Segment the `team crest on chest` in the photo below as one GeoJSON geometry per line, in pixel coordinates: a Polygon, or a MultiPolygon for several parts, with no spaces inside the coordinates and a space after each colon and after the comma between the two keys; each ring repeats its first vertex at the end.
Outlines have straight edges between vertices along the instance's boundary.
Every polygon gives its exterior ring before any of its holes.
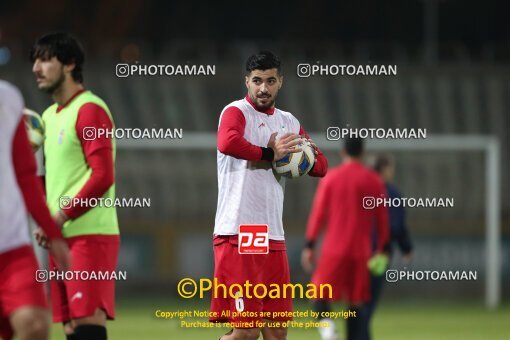
{"type": "Polygon", "coordinates": [[[63,142],[63,141],[65,130],[66,129],[62,128],[59,133],[58,138],[58,144],[62,144],[63,142]]]}

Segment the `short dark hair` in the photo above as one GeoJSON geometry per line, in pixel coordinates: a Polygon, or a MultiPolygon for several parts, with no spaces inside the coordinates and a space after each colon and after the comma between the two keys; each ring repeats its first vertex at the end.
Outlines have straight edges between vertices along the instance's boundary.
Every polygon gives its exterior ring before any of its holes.
{"type": "Polygon", "coordinates": [[[344,143],[344,147],[346,151],[347,154],[352,157],[359,157],[362,153],[364,149],[363,143],[363,139],[361,138],[347,138],[344,143]]]}
{"type": "Polygon", "coordinates": [[[384,169],[394,164],[394,160],[392,155],[388,154],[379,154],[377,156],[373,167],[375,171],[381,174],[384,169]]]}
{"type": "Polygon", "coordinates": [[[255,70],[266,70],[276,68],[279,74],[281,74],[281,62],[278,56],[269,51],[260,51],[260,52],[249,57],[246,63],[246,68],[247,74],[255,70]]]}
{"type": "Polygon", "coordinates": [[[67,33],[52,33],[45,35],[38,39],[32,48],[30,54],[30,59],[33,63],[37,58],[48,59],[55,57],[63,64],[66,65],[74,64],[75,66],[72,72],[73,79],[78,82],[83,82],[83,73],[82,75],[84,60],[84,54],[83,49],[79,41],[71,35],[67,33]]]}

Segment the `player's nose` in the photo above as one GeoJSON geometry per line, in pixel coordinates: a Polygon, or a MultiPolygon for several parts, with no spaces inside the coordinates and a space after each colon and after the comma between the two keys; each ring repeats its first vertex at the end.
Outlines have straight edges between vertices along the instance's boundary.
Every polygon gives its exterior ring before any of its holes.
{"type": "Polygon", "coordinates": [[[40,62],[37,58],[34,62],[32,70],[33,73],[39,72],[41,68],[40,63],[40,62]]]}

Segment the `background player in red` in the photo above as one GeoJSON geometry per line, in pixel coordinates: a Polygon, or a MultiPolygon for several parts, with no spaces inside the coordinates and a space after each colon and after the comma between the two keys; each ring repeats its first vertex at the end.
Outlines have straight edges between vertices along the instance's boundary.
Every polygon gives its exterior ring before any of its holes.
{"type": "MultiPolygon", "coordinates": [[[[249,280],[251,284],[283,284],[291,282],[285,244],[282,218],[285,178],[275,175],[272,170],[271,162],[283,158],[287,153],[298,151],[294,147],[298,144],[300,136],[309,137],[298,121],[292,114],[276,108],[275,101],[283,82],[279,58],[270,52],[264,51],[250,57],[247,61],[245,81],[248,93],[245,97],[226,106],[221,115],[218,131],[218,149],[217,154],[219,194],[214,233],[215,278],[222,284],[229,286],[235,283],[242,284],[249,280]],[[264,224],[269,226],[269,254],[239,254],[237,240],[241,224],[264,224]]],[[[211,310],[220,313],[224,311],[235,312],[292,312],[292,301],[290,297],[277,299],[249,299],[242,296],[236,299],[230,298],[212,297],[211,310]]],[[[239,326],[220,339],[258,339],[261,329],[239,326]]],[[[308,175],[320,177],[325,176],[327,169],[327,160],[314,144],[316,155],[316,162],[308,175]]],[[[287,331],[282,327],[269,328],[265,326],[262,330],[264,339],[285,339],[287,331]]],[[[242,322],[261,321],[259,316],[253,317],[227,317],[211,318],[212,322],[242,322]]],[[[275,320],[285,321],[291,318],[283,317],[275,320]]]]}
{"type": "Polygon", "coordinates": [[[51,217],[44,200],[42,184],[36,175],[36,165],[32,149],[28,140],[22,113],[24,106],[22,96],[16,88],[4,81],[0,81],[0,133],[1,137],[0,142],[0,196],[0,337],[10,339],[14,332],[19,340],[47,339],[48,334],[47,303],[44,291],[44,283],[36,280],[38,265],[29,239],[28,211],[48,236],[49,248],[60,270],[68,270],[70,263],[69,251],[60,231],[51,217]]]}
{"type": "MultiPolygon", "coordinates": [[[[32,48],[31,58],[38,88],[50,94],[55,103],[45,110],[42,117],[45,123],[45,138],[44,149],[46,173],[45,177],[48,206],[63,231],[73,257],[72,271],[113,272],[116,268],[120,242],[116,207],[90,206],[86,204],[62,206],[62,196],[86,202],[93,198],[115,199],[114,159],[115,151],[115,139],[106,137],[94,138],[85,135],[86,129],[113,129],[113,120],[106,103],[82,86],[84,55],[82,47],[74,37],[64,33],[54,33],[41,37],[32,48]]],[[[50,281],[54,322],[63,322],[67,339],[90,339],[99,340],[107,338],[106,321],[115,317],[115,282],[111,280],[74,280],[67,281],[55,280],[50,281]]],[[[36,236],[40,245],[45,246],[46,236],[42,230],[36,230],[36,236]]]]}
{"type": "MultiPolygon", "coordinates": [[[[341,165],[331,170],[328,175],[319,183],[310,214],[306,234],[307,245],[302,254],[302,264],[305,271],[311,272],[313,267],[314,253],[314,246],[321,230],[325,226],[322,249],[312,280],[315,285],[330,283],[333,288],[333,300],[342,300],[348,303],[350,309],[356,312],[356,317],[347,318],[347,340],[360,339],[363,324],[360,313],[361,306],[370,299],[370,275],[367,264],[372,254],[372,227],[375,222],[378,229],[377,254],[387,251],[389,233],[387,209],[381,206],[374,209],[364,209],[364,197],[380,197],[386,195],[383,182],[375,172],[362,164],[363,143],[361,139],[354,138],[345,140],[345,146],[342,151],[343,161],[341,165]]],[[[322,320],[329,323],[330,327],[320,329],[323,339],[336,339],[332,320],[322,320]]],[[[313,302],[315,310],[320,313],[330,311],[330,301],[318,300],[313,302]]]]}

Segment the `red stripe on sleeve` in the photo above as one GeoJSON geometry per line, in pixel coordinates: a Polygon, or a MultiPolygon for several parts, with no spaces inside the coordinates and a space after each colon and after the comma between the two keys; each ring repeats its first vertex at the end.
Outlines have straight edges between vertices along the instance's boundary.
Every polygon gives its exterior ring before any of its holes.
{"type": "Polygon", "coordinates": [[[95,130],[103,129],[111,131],[113,127],[112,121],[105,110],[97,104],[91,103],[85,103],[79,110],[76,125],[76,131],[77,135],[80,140],[84,154],[86,157],[98,150],[103,148],[112,150],[112,142],[109,137],[102,134],[100,138],[88,139],[84,139],[84,130],[89,129],[97,129],[95,130]]]}

